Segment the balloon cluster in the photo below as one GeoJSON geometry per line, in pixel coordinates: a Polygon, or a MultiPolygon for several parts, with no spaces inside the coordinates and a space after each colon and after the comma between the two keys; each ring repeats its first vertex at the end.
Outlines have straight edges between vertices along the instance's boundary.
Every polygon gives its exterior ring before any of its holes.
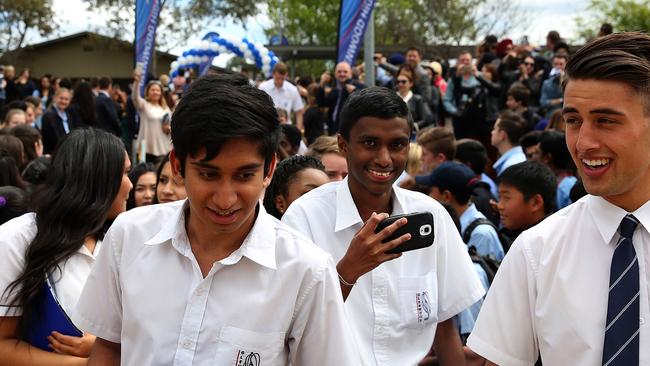
{"type": "Polygon", "coordinates": [[[203,40],[194,42],[177,60],[171,63],[170,77],[178,76],[180,69],[191,68],[198,68],[201,70],[207,70],[207,66],[212,62],[213,58],[222,53],[232,53],[247,60],[254,61],[256,65],[266,76],[270,76],[273,67],[279,60],[277,56],[271,51],[258,42],[251,42],[247,38],[239,39],[227,36],[221,36],[216,33],[212,32],[206,35],[203,40]]]}

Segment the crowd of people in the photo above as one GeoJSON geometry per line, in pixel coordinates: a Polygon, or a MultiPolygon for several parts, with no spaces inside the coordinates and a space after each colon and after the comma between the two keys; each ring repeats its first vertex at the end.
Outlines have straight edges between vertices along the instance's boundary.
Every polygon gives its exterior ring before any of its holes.
{"type": "Polygon", "coordinates": [[[128,88],[118,86],[107,76],[75,81],[44,74],[36,83],[27,69],[16,76],[13,66],[4,66],[0,96],[0,358],[11,364],[64,365],[113,364],[358,365],[487,365],[578,364],[638,365],[650,362],[647,340],[648,292],[648,256],[639,243],[649,243],[650,121],[645,115],[650,85],[650,37],[637,33],[603,34],[576,52],[551,30],[542,49],[487,35],[473,53],[464,51],[452,60],[426,60],[416,46],[388,57],[377,53],[373,67],[340,63],[315,79],[305,76],[290,80],[287,65],[276,63],[269,80],[255,82],[235,73],[210,74],[192,81],[187,76],[148,78],[136,71],[128,88]],[[434,238],[432,246],[409,252],[389,253],[415,234],[387,238],[409,222],[404,217],[382,229],[377,227],[391,215],[432,212],[434,238]],[[591,265],[578,255],[591,253],[590,242],[611,241],[620,221],[633,222],[631,230],[621,228],[615,242],[627,244],[623,269],[616,263],[620,245],[598,249],[591,265]],[[636,272],[636,293],[610,293],[636,272]],[[42,329],[52,315],[72,328],[42,329]],[[364,85],[364,72],[375,71],[376,85],[364,85]],[[42,306],[54,296],[57,312],[42,306]],[[590,285],[592,272],[601,283],[590,285]]]}

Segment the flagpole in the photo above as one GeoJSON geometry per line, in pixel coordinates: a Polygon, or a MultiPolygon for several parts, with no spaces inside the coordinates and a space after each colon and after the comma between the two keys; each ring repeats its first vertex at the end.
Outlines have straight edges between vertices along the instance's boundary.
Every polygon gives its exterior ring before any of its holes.
{"type": "Polygon", "coordinates": [[[364,81],[367,86],[375,86],[375,67],[374,58],[375,50],[374,21],[374,8],[369,16],[366,31],[364,37],[364,55],[365,75],[365,79],[364,81]]]}

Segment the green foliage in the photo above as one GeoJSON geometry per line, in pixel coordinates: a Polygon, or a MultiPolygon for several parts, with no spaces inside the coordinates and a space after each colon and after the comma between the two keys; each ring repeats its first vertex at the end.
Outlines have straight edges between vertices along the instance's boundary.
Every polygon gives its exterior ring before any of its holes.
{"type": "Polygon", "coordinates": [[[0,54],[10,50],[18,48],[22,46],[26,35],[29,30],[34,30],[38,31],[40,35],[45,36],[52,32],[56,27],[53,21],[52,0],[2,0],[0,3],[0,54]]]}
{"type": "MultiPolygon", "coordinates": [[[[210,29],[214,24],[222,24],[226,18],[245,25],[245,20],[258,14],[258,2],[254,0],[162,0],[156,41],[162,50],[167,50],[183,44],[191,37],[205,33],[206,29],[210,29]]],[[[135,0],[85,0],[89,9],[105,13],[106,22],[105,27],[116,38],[133,33],[135,19],[134,18],[135,0]]]]}
{"type": "MultiPolygon", "coordinates": [[[[507,0],[377,0],[375,10],[375,34],[376,44],[387,45],[415,45],[423,48],[437,44],[460,44],[464,42],[473,42],[489,33],[501,36],[508,30],[524,22],[526,17],[517,4],[507,0]]],[[[304,45],[333,45],[336,41],[340,0],[266,0],[270,20],[273,25],[265,30],[268,37],[282,33],[291,44],[304,45]]]]}
{"type": "Polygon", "coordinates": [[[591,0],[590,4],[588,7],[589,12],[586,17],[580,16],[576,17],[576,23],[578,27],[580,37],[584,42],[596,36],[598,29],[602,23],[608,23],[612,24],[615,32],[628,31],[639,31],[650,32],[650,1],[628,0],[591,0]]]}

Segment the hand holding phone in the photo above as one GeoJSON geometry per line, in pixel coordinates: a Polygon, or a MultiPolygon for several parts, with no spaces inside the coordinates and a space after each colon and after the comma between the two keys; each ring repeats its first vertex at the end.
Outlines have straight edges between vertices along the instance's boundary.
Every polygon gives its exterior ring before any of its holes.
{"type": "Polygon", "coordinates": [[[387,252],[412,238],[410,233],[403,234],[389,241],[384,240],[401,227],[407,224],[408,219],[403,217],[396,220],[378,232],[376,230],[379,223],[388,218],[389,214],[383,213],[379,214],[373,213],[360,230],[355,235],[349,245],[346,253],[336,266],[340,276],[350,283],[354,283],[359,277],[375,268],[385,262],[399,257],[402,253],[389,253],[387,252]]]}
{"type": "Polygon", "coordinates": [[[375,231],[380,232],[394,222],[403,218],[408,220],[407,224],[399,228],[383,240],[384,243],[389,243],[393,240],[398,238],[406,234],[410,234],[410,239],[403,243],[386,251],[386,253],[399,253],[428,247],[432,245],[434,240],[433,223],[433,215],[429,212],[418,212],[414,213],[392,216],[379,223],[375,231]]]}

